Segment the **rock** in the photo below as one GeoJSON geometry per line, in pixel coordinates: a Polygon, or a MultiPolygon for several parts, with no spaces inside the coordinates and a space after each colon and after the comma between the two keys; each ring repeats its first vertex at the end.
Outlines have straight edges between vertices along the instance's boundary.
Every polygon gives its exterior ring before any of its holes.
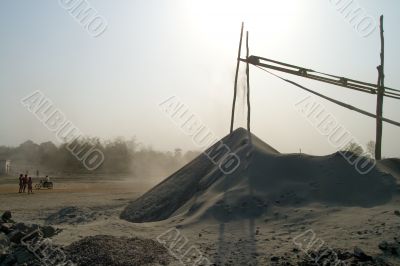
{"type": "Polygon", "coordinates": [[[0,265],[4,265],[2,263],[7,257],[8,256],[4,254],[0,254],[0,265]]]}
{"type": "Polygon", "coordinates": [[[57,234],[59,231],[60,230],[56,230],[54,227],[50,226],[44,226],[39,229],[42,231],[43,235],[44,238],[48,238],[53,236],[57,234]]]}
{"type": "Polygon", "coordinates": [[[396,242],[391,242],[383,241],[377,246],[386,254],[396,256],[400,256],[400,244],[396,242]]]}
{"type": "Polygon", "coordinates": [[[6,223],[11,221],[12,216],[11,211],[7,210],[9,211],[5,211],[2,216],[2,218],[1,216],[2,221],[6,223]]]}
{"type": "Polygon", "coordinates": [[[380,249],[384,251],[388,250],[388,245],[387,241],[383,241],[381,242],[380,242],[378,246],[379,248],[380,249]]]}
{"type": "Polygon", "coordinates": [[[400,211],[399,210],[395,210],[394,213],[395,215],[400,216],[400,211]]]}
{"type": "Polygon", "coordinates": [[[17,261],[17,263],[21,264],[29,262],[33,262],[35,259],[34,255],[30,252],[24,247],[23,246],[19,246],[14,252],[13,254],[15,257],[17,261]]]}
{"type": "Polygon", "coordinates": [[[25,235],[24,233],[17,229],[14,230],[7,235],[7,236],[11,242],[18,244],[22,241],[21,240],[25,235]]]}
{"type": "Polygon", "coordinates": [[[372,257],[367,255],[361,248],[357,247],[355,247],[354,250],[354,256],[359,259],[359,260],[363,262],[366,261],[372,261],[372,257]]]}
{"type": "Polygon", "coordinates": [[[22,223],[18,223],[14,225],[13,228],[14,229],[18,230],[26,234],[28,234],[36,230],[40,229],[40,226],[36,224],[28,224],[22,223]]]}
{"type": "Polygon", "coordinates": [[[272,256],[271,258],[271,262],[272,261],[276,262],[279,261],[279,257],[277,256],[272,256]]]}
{"type": "Polygon", "coordinates": [[[1,223],[0,226],[0,232],[2,232],[6,234],[10,233],[12,230],[13,224],[9,223],[1,223]]]}
{"type": "Polygon", "coordinates": [[[10,242],[8,238],[4,233],[0,232],[0,255],[6,253],[10,245],[10,242]]]}
{"type": "Polygon", "coordinates": [[[350,252],[342,250],[336,250],[336,252],[338,259],[343,261],[346,260],[347,260],[353,257],[353,254],[350,252]]]}
{"type": "Polygon", "coordinates": [[[17,261],[15,256],[12,254],[8,254],[10,255],[1,256],[0,258],[1,258],[0,262],[1,260],[1,264],[2,266],[4,265],[6,266],[11,265],[15,265],[17,261]]]}

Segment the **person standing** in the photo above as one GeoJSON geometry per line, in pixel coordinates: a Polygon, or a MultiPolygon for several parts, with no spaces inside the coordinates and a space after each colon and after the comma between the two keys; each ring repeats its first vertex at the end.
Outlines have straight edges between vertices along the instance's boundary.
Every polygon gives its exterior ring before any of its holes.
{"type": "Polygon", "coordinates": [[[27,182],[28,188],[28,194],[33,194],[32,187],[32,179],[33,178],[29,177],[27,182]]]}
{"type": "Polygon", "coordinates": [[[27,186],[28,178],[27,173],[23,178],[23,193],[25,193],[26,187],[27,186]]]}
{"type": "Polygon", "coordinates": [[[22,193],[23,187],[23,174],[20,174],[19,179],[19,193],[22,193]]]}

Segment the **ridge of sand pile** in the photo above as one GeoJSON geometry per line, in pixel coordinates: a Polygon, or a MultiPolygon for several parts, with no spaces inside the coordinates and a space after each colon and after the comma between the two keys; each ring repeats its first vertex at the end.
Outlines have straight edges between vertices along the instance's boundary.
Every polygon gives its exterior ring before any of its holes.
{"type": "MultiPolygon", "coordinates": [[[[160,221],[179,214],[184,215],[194,221],[211,218],[226,221],[243,218],[258,217],[266,213],[271,205],[288,206],[298,206],[315,202],[336,206],[354,206],[369,207],[383,204],[389,201],[395,191],[395,181],[394,177],[375,168],[367,174],[362,175],[338,153],[326,156],[312,156],[301,154],[281,154],[252,134],[252,143],[249,144],[247,130],[240,128],[221,140],[240,158],[240,166],[232,173],[226,175],[203,154],[198,157],[136,200],[129,204],[121,214],[121,218],[134,222],[145,222],[160,221]]],[[[216,150],[216,143],[208,150],[216,150]]]]}

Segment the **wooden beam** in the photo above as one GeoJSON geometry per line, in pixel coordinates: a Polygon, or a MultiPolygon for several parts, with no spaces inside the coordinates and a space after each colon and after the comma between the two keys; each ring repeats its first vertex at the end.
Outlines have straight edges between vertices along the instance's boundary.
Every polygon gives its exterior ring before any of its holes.
{"type": "Polygon", "coordinates": [[[230,133],[232,133],[233,129],[234,119],[235,107],[237,92],[238,74],[239,70],[240,60],[241,50],[243,33],[244,23],[242,22],[240,38],[238,54],[237,61],[235,77],[233,101],[232,107],[231,118],[230,133]]]}
{"type": "Polygon", "coordinates": [[[249,60],[248,62],[249,54],[249,33],[250,32],[246,31],[246,57],[247,61],[246,66],[246,71],[247,89],[247,105],[248,109],[247,114],[247,128],[249,136],[249,141],[251,142],[250,123],[250,115],[251,111],[250,104],[250,87],[249,68],[249,60]]]}
{"type": "MultiPolygon", "coordinates": [[[[247,59],[240,59],[241,61],[246,63],[247,61],[251,64],[256,66],[270,69],[302,77],[343,87],[355,90],[372,94],[377,94],[378,86],[375,84],[370,83],[356,80],[348,78],[324,73],[310,69],[289,64],[270,59],[252,55],[247,59]]],[[[397,99],[400,99],[400,90],[384,87],[384,96],[397,99]]]]}
{"type": "Polygon", "coordinates": [[[378,89],[377,98],[376,117],[377,115],[376,122],[376,132],[375,153],[375,160],[381,160],[382,135],[382,124],[383,102],[383,97],[385,88],[384,87],[384,38],[383,19],[383,15],[381,15],[380,20],[380,29],[381,51],[380,55],[381,63],[378,67],[378,89]]]}

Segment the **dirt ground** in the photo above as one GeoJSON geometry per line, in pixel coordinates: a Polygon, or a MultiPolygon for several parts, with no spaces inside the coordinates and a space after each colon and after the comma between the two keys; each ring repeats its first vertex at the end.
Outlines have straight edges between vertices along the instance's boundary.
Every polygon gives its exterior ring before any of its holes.
{"type": "MultiPolygon", "coordinates": [[[[313,233],[314,237],[332,248],[344,248],[352,251],[356,245],[372,256],[380,253],[378,246],[382,240],[390,241],[395,237],[400,238],[400,217],[394,214],[395,210],[400,209],[400,197],[393,198],[388,204],[371,208],[350,207],[346,208],[333,208],[322,205],[309,205],[301,208],[277,207],[268,216],[261,219],[250,219],[227,223],[206,222],[190,225],[180,224],[185,218],[177,216],[162,222],[142,223],[131,223],[119,218],[120,213],[128,203],[155,185],[157,180],[147,181],[121,178],[117,180],[97,179],[90,178],[80,179],[55,180],[55,189],[34,190],[32,195],[17,193],[18,188],[15,181],[3,179],[0,185],[0,211],[12,210],[14,220],[28,223],[49,224],[61,229],[61,233],[53,238],[54,243],[61,245],[68,245],[87,236],[106,235],[150,238],[155,240],[164,233],[176,228],[181,236],[188,241],[188,246],[197,250],[208,259],[218,265],[276,265],[273,257],[295,257],[303,252],[296,243],[296,237],[308,231],[313,233]]],[[[398,261],[394,261],[392,265],[400,265],[398,261]]]]}

